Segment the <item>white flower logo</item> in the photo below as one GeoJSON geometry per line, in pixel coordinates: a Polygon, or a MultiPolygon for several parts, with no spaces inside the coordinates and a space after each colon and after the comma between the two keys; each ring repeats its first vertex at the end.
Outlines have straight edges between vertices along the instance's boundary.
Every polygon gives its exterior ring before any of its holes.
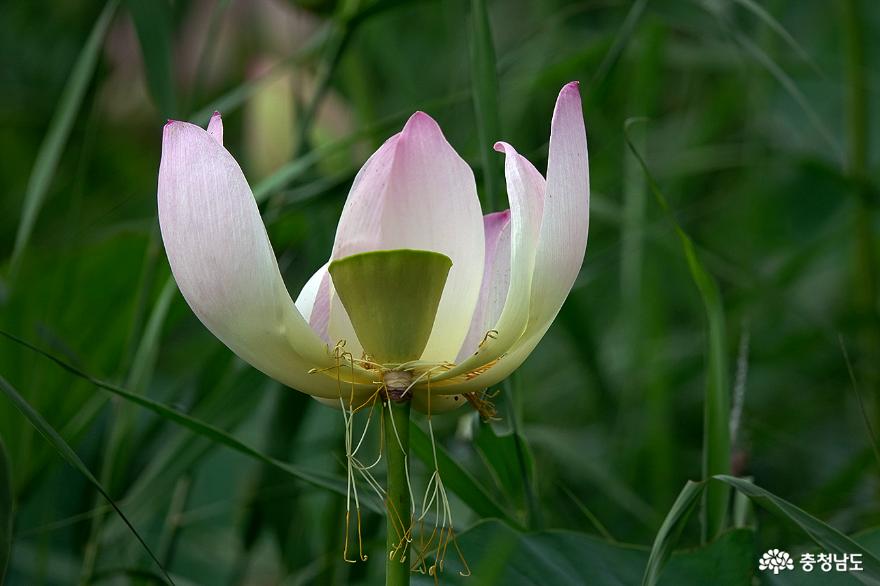
{"type": "Polygon", "coordinates": [[[793,570],[793,562],[788,552],[773,548],[764,553],[759,561],[759,569],[763,571],[770,570],[777,575],[780,571],[787,570],[793,570]]]}

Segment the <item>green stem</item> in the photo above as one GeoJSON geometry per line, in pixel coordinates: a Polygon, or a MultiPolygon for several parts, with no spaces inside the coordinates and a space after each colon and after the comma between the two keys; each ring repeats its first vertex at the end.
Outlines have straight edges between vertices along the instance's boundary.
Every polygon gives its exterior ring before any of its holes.
{"type": "Polygon", "coordinates": [[[387,494],[386,498],[387,520],[386,557],[386,586],[408,586],[410,582],[410,569],[407,543],[404,537],[411,538],[407,535],[411,524],[411,502],[409,489],[407,461],[409,452],[409,428],[410,406],[409,401],[401,402],[388,401],[383,411],[384,434],[387,469],[387,494]]]}

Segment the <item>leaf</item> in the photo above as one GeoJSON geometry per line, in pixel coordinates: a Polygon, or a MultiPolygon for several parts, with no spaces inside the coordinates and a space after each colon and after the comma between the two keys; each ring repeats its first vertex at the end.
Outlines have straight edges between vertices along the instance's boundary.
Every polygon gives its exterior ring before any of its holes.
{"type": "Polygon", "coordinates": [[[177,116],[177,105],[172,68],[172,51],[171,8],[167,0],[127,0],[127,5],[134,22],[141,48],[149,90],[161,116],[167,119],[177,116]]]}
{"type": "MultiPolygon", "coordinates": [[[[514,526],[519,526],[512,516],[501,508],[492,498],[487,491],[470,473],[455,462],[445,449],[438,444],[436,450],[438,465],[445,486],[450,489],[469,507],[482,518],[496,518],[501,519],[514,526]]],[[[410,432],[410,446],[414,455],[430,466],[433,467],[433,455],[430,438],[419,426],[412,422],[410,432]]]]}
{"type": "Polygon", "coordinates": [[[118,0],[109,0],[95,22],[87,40],[80,53],[60,97],[57,108],[38,152],[27,186],[23,204],[21,220],[18,227],[11,262],[11,272],[14,273],[29,242],[33,229],[58,165],[62,153],[81,105],[90,81],[93,76],[104,38],[118,4],[118,0]]]}
{"type": "MultiPolygon", "coordinates": [[[[648,560],[647,548],[611,543],[583,533],[555,530],[532,533],[521,533],[497,521],[484,521],[458,536],[458,544],[465,556],[472,575],[460,577],[458,564],[448,556],[440,580],[443,584],[475,586],[535,586],[539,585],[568,586],[629,586],[638,583],[648,560]]],[[[660,582],[661,586],[676,586],[710,584],[714,586],[749,586],[755,565],[753,551],[754,533],[745,529],[726,532],[718,540],[702,548],[673,554],[660,582]]],[[[434,584],[428,577],[415,580],[416,585],[434,584]]]]}
{"type": "Polygon", "coordinates": [[[471,81],[484,183],[483,208],[486,212],[505,207],[498,201],[499,197],[498,179],[501,175],[501,159],[497,157],[493,151],[493,143],[501,137],[500,120],[498,109],[498,87],[496,58],[486,0],[471,0],[471,16],[472,26],[470,44],[471,72],[471,81]]]}
{"type": "Polygon", "coordinates": [[[862,555],[864,572],[853,572],[852,576],[867,585],[880,585],[880,559],[849,537],[789,502],[746,480],[725,475],[717,475],[713,478],[734,488],[747,496],[756,504],[761,506],[777,516],[789,520],[798,526],[826,552],[840,554],[857,553],[862,555]]]}
{"type": "MultiPolygon", "coordinates": [[[[345,485],[340,479],[319,473],[304,470],[268,456],[240,441],[224,431],[210,424],[201,421],[181,412],[145,397],[131,393],[120,387],[97,379],[10,333],[0,330],[1,335],[22,345],[44,356],[72,374],[89,381],[96,386],[150,410],[162,417],[238,452],[284,471],[310,484],[343,495],[347,494],[345,485]]],[[[382,508],[370,499],[362,499],[373,511],[382,512],[382,508]]]]}
{"type": "Polygon", "coordinates": [[[4,578],[10,559],[12,540],[14,508],[13,495],[12,474],[8,455],[4,443],[0,439],[0,584],[4,584],[4,578]]]}
{"type": "Polygon", "coordinates": [[[474,445],[501,490],[512,503],[521,502],[523,495],[523,480],[521,476],[516,444],[517,440],[513,432],[503,435],[497,434],[490,423],[481,420],[476,426],[474,445]]]}
{"type": "Polygon", "coordinates": [[[6,379],[0,376],[0,390],[12,401],[15,406],[30,422],[34,427],[70,465],[77,469],[102,495],[110,504],[161,571],[168,583],[175,584],[161,563],[116,503],[68,444],[40,414],[32,408],[29,404],[6,379]]]}
{"type": "MultiPolygon", "coordinates": [[[[632,141],[628,129],[640,119],[629,119],[625,124],[624,131],[627,144],[642,168],[657,202],[672,221],[692,278],[700,294],[707,320],[708,336],[708,350],[707,379],[704,406],[703,472],[704,478],[730,472],[730,408],[724,311],[717,283],[700,261],[692,241],[676,220],[666,199],[652,175],[645,161],[632,141]]],[[[725,525],[729,496],[727,488],[709,484],[704,495],[703,520],[703,540],[707,541],[717,535],[725,525]]]]}
{"type": "Polygon", "coordinates": [[[643,586],[653,586],[658,583],[663,566],[669,558],[680,532],[687,520],[698,498],[703,492],[706,484],[688,481],[667,514],[655,538],[650,554],[642,581],[643,586]]]}

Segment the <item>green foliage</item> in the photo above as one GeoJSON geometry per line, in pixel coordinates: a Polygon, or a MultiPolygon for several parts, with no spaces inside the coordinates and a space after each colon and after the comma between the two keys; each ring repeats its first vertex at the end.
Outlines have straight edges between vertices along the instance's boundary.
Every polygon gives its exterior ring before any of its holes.
{"type": "MultiPolygon", "coordinates": [[[[0,54],[6,55],[0,99],[0,329],[0,438],[0,569],[7,585],[130,584],[184,584],[286,584],[369,585],[382,583],[386,554],[382,497],[358,478],[364,563],[343,562],[347,494],[343,415],[265,377],[234,356],[204,328],[175,289],[157,228],[155,199],[163,117],[176,116],[205,126],[214,109],[223,112],[225,144],[249,177],[291,295],[328,259],[344,198],[364,160],[417,109],[437,118],[447,139],[473,168],[486,212],[504,208],[503,159],[491,151],[494,140],[507,140],[544,171],[553,101],[563,83],[580,79],[589,138],[592,186],[590,243],[582,272],[556,322],[514,379],[488,392],[500,420],[481,422],[470,407],[410,420],[410,474],[417,513],[434,467],[434,449],[462,554],[474,575],[463,579],[454,544],[449,544],[440,584],[831,584],[877,583],[880,545],[876,450],[880,391],[877,240],[880,14],[869,0],[837,4],[762,0],[645,2],[507,1],[186,2],[93,0],[79,3],[3,3],[0,7],[0,54]],[[293,95],[295,156],[264,177],[247,166],[268,138],[249,135],[251,99],[288,76],[293,95]],[[864,553],[864,572],[759,572],[756,560],[770,547],[791,552],[864,553]]],[[[378,456],[381,424],[373,420],[361,449],[378,456]]],[[[353,501],[347,554],[358,554],[353,501]]],[[[412,582],[434,584],[433,577],[415,573],[412,582]]],[[[384,479],[384,457],[372,471],[384,479]]],[[[366,410],[353,418],[359,434],[366,410]]]]}
{"type": "Polygon", "coordinates": [[[483,175],[484,188],[481,200],[486,211],[494,211],[506,207],[496,205],[499,199],[499,183],[501,175],[501,159],[493,151],[493,145],[501,137],[498,97],[498,84],[495,48],[486,0],[471,0],[470,65],[473,100],[483,175]]]}
{"type": "MultiPolygon", "coordinates": [[[[450,584],[473,584],[477,586],[500,584],[511,585],[551,584],[560,586],[637,584],[647,560],[647,551],[642,547],[609,543],[594,537],[568,531],[546,531],[534,533],[519,533],[497,521],[486,521],[478,524],[461,536],[459,545],[464,550],[472,576],[456,576],[459,567],[450,567],[446,581],[450,584]]],[[[659,584],[664,585],[703,584],[711,583],[726,586],[747,586],[753,569],[753,534],[747,530],[733,530],[720,536],[718,540],[702,548],[679,553],[673,556],[659,584]]],[[[416,583],[430,584],[427,579],[416,583]]]]}
{"type": "Polygon", "coordinates": [[[118,0],[109,0],[99,16],[86,42],[68,79],[31,171],[22,209],[21,220],[16,235],[11,264],[13,274],[28,244],[38,215],[42,207],[63,151],[81,106],[98,61],[99,51],[118,4],[118,0]]]}
{"type": "Polygon", "coordinates": [[[116,503],[110,496],[100,482],[93,475],[71,447],[64,440],[22,397],[10,383],[0,376],[0,389],[22,414],[67,462],[81,473],[110,504],[117,513],[123,520],[137,540],[160,569],[170,584],[174,583],[156,556],[116,503]]]}
{"type": "Polygon", "coordinates": [[[14,507],[12,479],[12,473],[7,452],[4,444],[0,440],[0,582],[3,581],[9,563],[12,541],[14,507]]]}
{"type": "MultiPolygon", "coordinates": [[[[673,218],[674,226],[692,279],[699,292],[704,308],[707,324],[706,362],[707,376],[706,391],[704,400],[703,467],[704,478],[729,472],[731,443],[730,438],[730,392],[728,384],[725,316],[718,285],[700,260],[690,237],[673,218]]],[[[706,489],[703,513],[703,541],[714,537],[725,527],[730,495],[724,486],[712,485],[706,489]]],[[[650,188],[665,213],[671,213],[668,202],[651,174],[644,160],[627,135],[627,142],[647,176],[650,188]]],[[[632,121],[627,121],[626,132],[632,121]]]]}
{"type": "Polygon", "coordinates": [[[165,119],[177,117],[176,93],[172,69],[172,50],[171,9],[167,0],[127,0],[127,6],[132,16],[140,42],[147,80],[151,94],[161,117],[165,119]]]}

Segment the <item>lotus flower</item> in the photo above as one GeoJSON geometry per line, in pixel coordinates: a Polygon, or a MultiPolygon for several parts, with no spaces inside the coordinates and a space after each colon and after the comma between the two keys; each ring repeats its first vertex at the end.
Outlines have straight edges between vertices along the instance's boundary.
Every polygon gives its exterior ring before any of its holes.
{"type": "Polygon", "coordinates": [[[203,324],[239,357],[281,383],[330,403],[360,401],[375,394],[378,384],[397,391],[395,398],[410,397],[415,408],[437,412],[464,404],[462,396],[502,381],[528,357],[556,317],[580,270],[588,240],[589,184],[587,144],[578,85],[574,81],[561,89],[552,119],[546,179],[508,143],[498,142],[494,148],[503,154],[510,210],[482,215],[472,171],[446,140],[438,124],[424,112],[413,113],[401,132],[388,139],[369,159],[356,176],[339,221],[330,260],[312,275],[294,302],[285,285],[253,195],[239,165],[223,145],[222,119],[215,113],[206,131],[190,123],[171,121],[165,126],[158,184],[158,209],[162,237],[175,280],[190,307],[203,324]]]}

